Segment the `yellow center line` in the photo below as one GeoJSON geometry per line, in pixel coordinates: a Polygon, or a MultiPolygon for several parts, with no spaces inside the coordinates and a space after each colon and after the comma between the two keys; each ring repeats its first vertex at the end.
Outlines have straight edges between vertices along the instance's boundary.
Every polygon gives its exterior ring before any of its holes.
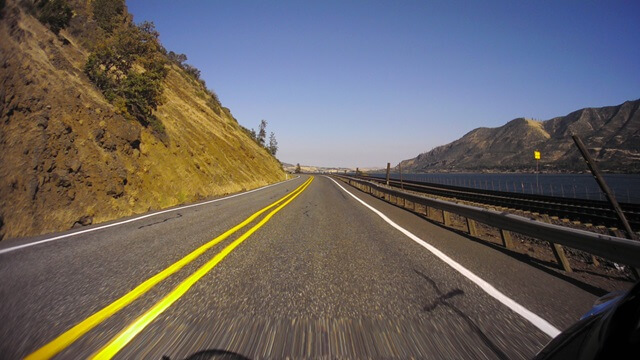
{"type": "MultiPolygon", "coordinates": [[[[211,270],[230,253],[238,246],[273,217],[278,212],[292,201],[299,195],[309,186],[311,181],[305,183],[303,188],[289,199],[267,215],[257,224],[243,234],[177,286],[167,295],[113,338],[102,348],[91,357],[93,359],[110,359],[116,354],[157,317],[179,299],[199,280],[211,270]]],[[[312,176],[309,180],[313,180],[312,176]]]]}
{"type": "Polygon", "coordinates": [[[120,298],[82,321],[39,349],[27,356],[25,359],[48,359],[54,356],[63,350],[83,335],[108,318],[147,292],[160,282],[176,272],[194,260],[209,249],[244,227],[253,221],[259,216],[265,212],[286,200],[296,196],[313,180],[310,178],[293,191],[280,199],[255,213],[234,227],[228,230],[219,236],[193,251],[161,272],[148,279],[120,298]]]}

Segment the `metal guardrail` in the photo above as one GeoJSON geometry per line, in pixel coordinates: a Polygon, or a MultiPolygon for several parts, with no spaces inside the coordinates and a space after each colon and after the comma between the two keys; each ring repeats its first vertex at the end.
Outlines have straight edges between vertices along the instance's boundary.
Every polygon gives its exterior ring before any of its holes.
{"type": "Polygon", "coordinates": [[[345,176],[336,176],[340,179],[364,191],[391,201],[391,197],[396,198],[396,202],[400,199],[425,206],[425,213],[429,213],[429,207],[443,211],[443,223],[447,223],[448,213],[458,214],[466,219],[468,231],[474,237],[476,233],[474,220],[501,230],[503,245],[507,248],[511,247],[510,231],[552,243],[555,255],[559,262],[567,271],[571,271],[563,251],[559,244],[584,251],[594,255],[637,268],[640,268],[640,242],[632,240],[575,229],[538,221],[517,215],[508,213],[424,197],[385,187],[373,182],[345,176]]]}
{"type": "MultiPolygon", "coordinates": [[[[604,201],[555,197],[543,195],[527,194],[468,188],[449,185],[434,184],[408,180],[403,180],[402,187],[406,190],[410,190],[429,194],[485,204],[548,214],[548,215],[566,218],[596,225],[602,225],[610,227],[620,227],[620,222],[610,204],[604,201]]],[[[625,213],[632,228],[640,230],[640,204],[621,203],[621,207],[625,213]]],[[[361,177],[356,178],[382,183],[386,180],[376,177],[361,177]]],[[[390,185],[397,188],[401,188],[401,183],[395,179],[390,181],[390,185]]]]}

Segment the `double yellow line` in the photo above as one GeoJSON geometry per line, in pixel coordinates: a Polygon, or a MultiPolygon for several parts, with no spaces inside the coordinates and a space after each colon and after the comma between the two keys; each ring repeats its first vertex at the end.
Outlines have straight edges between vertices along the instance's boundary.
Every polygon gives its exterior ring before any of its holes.
{"type": "Polygon", "coordinates": [[[91,357],[99,359],[107,359],[111,358],[166,309],[188,291],[189,288],[205,275],[238,246],[273,217],[278,212],[292,201],[306,189],[314,179],[311,177],[292,192],[273,203],[253,214],[242,222],[187,255],[161,272],[146,280],[128,293],[68,330],[44,346],[27,356],[26,359],[47,359],[53,357],[96,326],[147,292],[156,285],[194,260],[209,249],[252,222],[261,215],[271,209],[276,207],[260,221],[244,233],[183,281],[167,295],[113,338],[102,348],[91,357]]]}

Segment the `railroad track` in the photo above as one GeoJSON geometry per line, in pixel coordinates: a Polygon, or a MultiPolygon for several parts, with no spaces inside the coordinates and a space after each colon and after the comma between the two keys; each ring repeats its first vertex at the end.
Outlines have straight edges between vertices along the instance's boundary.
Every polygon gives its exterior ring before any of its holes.
{"type": "MultiPolygon", "coordinates": [[[[565,198],[542,195],[524,194],[487,190],[473,189],[462,187],[403,180],[402,184],[397,180],[390,180],[390,185],[398,188],[402,187],[407,190],[466,201],[539,213],[580,222],[611,227],[622,228],[620,223],[610,205],[607,201],[565,198]]],[[[620,203],[629,223],[634,231],[640,231],[640,204],[620,203]]],[[[379,183],[385,183],[385,179],[361,176],[360,178],[379,183]]]]}

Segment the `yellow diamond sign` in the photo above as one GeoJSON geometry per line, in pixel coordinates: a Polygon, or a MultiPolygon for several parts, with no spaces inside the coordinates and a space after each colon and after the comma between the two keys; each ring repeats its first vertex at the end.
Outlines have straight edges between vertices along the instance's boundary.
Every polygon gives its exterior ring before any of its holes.
{"type": "Polygon", "coordinates": [[[541,155],[540,151],[536,151],[538,150],[534,151],[534,157],[536,160],[540,160],[541,156],[541,155]]]}

